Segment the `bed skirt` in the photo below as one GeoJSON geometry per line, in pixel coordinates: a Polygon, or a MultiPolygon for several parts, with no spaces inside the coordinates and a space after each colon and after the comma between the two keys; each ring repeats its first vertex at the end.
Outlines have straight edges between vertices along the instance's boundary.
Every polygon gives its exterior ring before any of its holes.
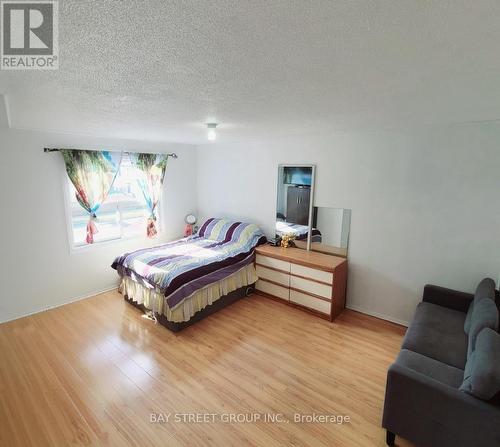
{"type": "Polygon", "coordinates": [[[168,321],[172,323],[182,323],[190,321],[195,315],[207,307],[212,305],[222,298],[240,289],[245,290],[245,288],[254,284],[258,280],[254,265],[250,264],[220,281],[216,282],[197,291],[173,308],[169,308],[164,297],[160,292],[153,288],[147,288],[145,285],[137,283],[128,277],[122,277],[119,290],[127,300],[138,307],[149,310],[154,310],[155,313],[163,317],[168,321]]]}
{"type": "MultiPolygon", "coordinates": [[[[183,322],[171,322],[163,315],[159,314],[156,316],[157,322],[174,332],[177,332],[188,327],[214,313],[235,302],[244,297],[248,296],[254,292],[254,283],[240,288],[220,298],[211,305],[209,305],[202,310],[195,313],[195,314],[189,321],[183,322]]],[[[125,295],[124,299],[133,306],[143,311],[147,310],[144,306],[136,303],[125,295]]]]}

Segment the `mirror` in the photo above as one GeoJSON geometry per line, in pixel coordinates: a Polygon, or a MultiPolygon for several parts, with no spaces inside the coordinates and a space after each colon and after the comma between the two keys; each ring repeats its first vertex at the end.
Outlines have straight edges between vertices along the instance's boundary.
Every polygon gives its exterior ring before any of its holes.
{"type": "MultiPolygon", "coordinates": [[[[351,218],[351,210],[342,208],[322,207],[314,207],[313,214],[312,237],[311,250],[343,257],[347,257],[347,253],[351,218]]],[[[302,248],[306,248],[306,244],[300,242],[296,245],[302,248]]]]}
{"type": "Polygon", "coordinates": [[[287,234],[294,234],[297,241],[303,241],[305,248],[309,248],[311,242],[309,235],[312,221],[315,169],[315,165],[279,165],[278,170],[277,204],[276,213],[276,236],[280,237],[287,234]]]}

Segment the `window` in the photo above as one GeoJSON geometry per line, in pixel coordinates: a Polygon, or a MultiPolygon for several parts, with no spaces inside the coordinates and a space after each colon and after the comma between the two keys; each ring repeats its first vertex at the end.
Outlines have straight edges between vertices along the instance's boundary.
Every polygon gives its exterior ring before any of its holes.
{"type": "MultiPolygon", "coordinates": [[[[142,192],[138,184],[138,178],[141,173],[132,164],[128,154],[123,154],[121,166],[108,197],[98,210],[96,222],[98,233],[94,235],[94,243],[98,243],[115,240],[146,236],[146,221],[150,214],[142,192]]],[[[80,205],[76,199],[74,186],[66,175],[69,193],[69,205],[72,235],[72,242],[74,247],[86,246],[86,229],[89,219],[89,215],[80,205]]],[[[161,224],[157,219],[158,229],[161,224]]]]}

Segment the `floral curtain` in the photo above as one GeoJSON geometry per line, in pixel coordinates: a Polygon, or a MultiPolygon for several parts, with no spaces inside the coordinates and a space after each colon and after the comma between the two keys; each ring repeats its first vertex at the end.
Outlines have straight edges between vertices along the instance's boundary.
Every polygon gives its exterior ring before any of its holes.
{"type": "Polygon", "coordinates": [[[66,166],[67,173],[76,190],[76,198],[78,202],[89,214],[89,221],[87,225],[86,243],[91,244],[94,242],[94,236],[98,231],[95,221],[97,211],[108,195],[118,172],[121,162],[121,153],[113,153],[106,151],[91,151],[67,149],[60,149],[66,166]]]}
{"type": "Polygon", "coordinates": [[[138,181],[146,202],[150,212],[150,215],[147,221],[146,233],[149,238],[156,236],[157,232],[156,222],[157,218],[156,216],[157,206],[160,200],[163,182],[167,165],[168,155],[164,154],[134,153],[130,155],[132,162],[141,172],[141,176],[138,181]]]}

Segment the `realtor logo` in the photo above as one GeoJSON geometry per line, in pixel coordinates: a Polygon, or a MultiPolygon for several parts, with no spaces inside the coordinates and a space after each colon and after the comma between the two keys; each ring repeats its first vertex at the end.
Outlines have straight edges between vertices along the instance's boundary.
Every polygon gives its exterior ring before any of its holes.
{"type": "Polygon", "coordinates": [[[0,69],[5,70],[19,70],[36,69],[49,70],[58,69],[58,1],[34,1],[24,2],[8,0],[1,0],[1,52],[0,69]]]}

